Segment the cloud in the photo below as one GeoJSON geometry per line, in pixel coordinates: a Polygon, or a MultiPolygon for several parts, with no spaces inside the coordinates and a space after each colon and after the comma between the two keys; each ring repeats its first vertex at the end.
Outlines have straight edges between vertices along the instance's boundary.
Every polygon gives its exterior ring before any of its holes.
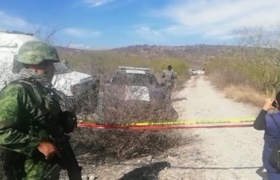
{"type": "Polygon", "coordinates": [[[8,14],[5,12],[0,10],[0,30],[4,31],[7,30],[11,31],[13,30],[25,32],[31,33],[35,33],[35,31],[41,26],[35,23],[32,23],[22,18],[18,17],[8,14]]]}
{"type": "Polygon", "coordinates": [[[2,11],[0,11],[0,27],[2,28],[6,27],[11,28],[25,28],[29,26],[30,24],[26,21],[25,20],[18,17],[12,16],[9,15],[2,11]]]}
{"type": "Polygon", "coordinates": [[[84,44],[81,43],[81,44],[72,43],[67,46],[70,48],[78,49],[87,50],[103,50],[107,49],[107,48],[99,46],[94,47],[96,46],[91,46],[84,44]]]}
{"type": "Polygon", "coordinates": [[[269,27],[278,23],[280,15],[279,9],[280,1],[276,0],[211,0],[197,0],[193,1],[185,0],[176,0],[160,9],[157,9],[150,11],[150,15],[156,18],[165,19],[170,25],[156,30],[162,32],[175,35],[189,35],[198,34],[206,37],[225,38],[229,38],[231,30],[245,27],[243,26],[251,27],[260,25],[265,27],[269,27]]]}
{"type": "Polygon", "coordinates": [[[141,35],[148,35],[155,36],[159,36],[162,34],[158,31],[154,30],[149,27],[142,26],[144,27],[140,27],[136,29],[136,32],[141,35]]]}
{"type": "Polygon", "coordinates": [[[75,28],[67,28],[64,30],[65,32],[66,33],[73,36],[80,37],[96,37],[102,34],[100,33],[102,32],[91,30],[87,30],[75,28]]]}
{"type": "Polygon", "coordinates": [[[83,44],[78,44],[73,43],[69,44],[70,49],[71,48],[80,49],[91,49],[91,46],[90,46],[83,44]]]}
{"type": "Polygon", "coordinates": [[[150,42],[163,42],[162,32],[160,32],[160,30],[151,29],[150,27],[146,26],[137,26],[136,24],[135,29],[135,33],[142,38],[145,39],[150,42]]]}
{"type": "Polygon", "coordinates": [[[84,0],[84,3],[88,4],[89,6],[94,7],[100,6],[114,1],[116,0],[84,0]]]}

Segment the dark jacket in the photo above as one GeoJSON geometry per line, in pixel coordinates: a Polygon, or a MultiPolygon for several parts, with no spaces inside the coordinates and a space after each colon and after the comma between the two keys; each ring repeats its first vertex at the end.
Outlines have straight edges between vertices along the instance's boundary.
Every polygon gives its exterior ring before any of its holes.
{"type": "Polygon", "coordinates": [[[275,175],[276,172],[274,168],[270,165],[268,161],[272,146],[275,145],[280,138],[280,129],[279,131],[271,116],[273,116],[279,125],[280,127],[280,113],[268,114],[267,115],[267,111],[263,110],[261,110],[258,116],[254,122],[254,128],[258,130],[264,130],[264,143],[262,156],[263,164],[264,168],[267,170],[268,174],[270,173],[274,174],[274,176],[277,176],[277,179],[280,179],[280,174],[275,175]]]}

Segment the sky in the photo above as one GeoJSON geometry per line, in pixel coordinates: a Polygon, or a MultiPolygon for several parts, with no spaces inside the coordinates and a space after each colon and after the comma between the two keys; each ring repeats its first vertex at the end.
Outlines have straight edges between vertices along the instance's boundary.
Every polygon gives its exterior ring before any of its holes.
{"type": "Polygon", "coordinates": [[[14,30],[28,32],[34,32],[40,28],[42,37],[55,29],[59,30],[54,35],[55,45],[70,46],[76,48],[89,49],[112,48],[141,44],[158,45],[168,45],[172,46],[179,45],[208,44],[231,44],[236,43],[236,38],[232,35],[232,30],[244,27],[264,26],[268,28],[279,23],[280,17],[280,0],[54,0],[0,0],[0,30],[14,30]]]}

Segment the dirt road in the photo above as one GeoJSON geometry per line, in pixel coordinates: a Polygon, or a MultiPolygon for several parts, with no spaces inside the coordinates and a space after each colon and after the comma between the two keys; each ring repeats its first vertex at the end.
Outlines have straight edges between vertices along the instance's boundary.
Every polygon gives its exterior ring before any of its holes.
{"type": "MultiPolygon", "coordinates": [[[[94,168],[93,172],[99,179],[110,180],[116,179],[125,180],[138,180],[146,179],[153,180],[157,179],[164,180],[254,180],[262,180],[263,174],[261,168],[261,154],[263,142],[263,132],[254,130],[253,127],[241,128],[193,129],[184,129],[178,130],[186,139],[194,137],[195,141],[187,144],[178,148],[174,148],[169,150],[160,157],[148,157],[132,160],[113,166],[110,165],[94,168]],[[134,178],[137,173],[139,174],[138,178],[134,178]],[[144,174],[151,174],[144,177],[143,179],[144,174]]],[[[256,117],[260,109],[239,103],[234,102],[224,97],[222,93],[215,90],[208,81],[204,80],[203,76],[198,78],[193,78],[187,82],[186,87],[173,97],[179,99],[185,97],[188,99],[174,102],[174,107],[179,114],[179,120],[199,119],[228,118],[256,117]]]]}
{"type": "MultiPolygon", "coordinates": [[[[160,173],[161,179],[179,179],[202,180],[259,180],[263,179],[260,167],[261,167],[261,152],[263,144],[263,132],[257,131],[251,127],[244,128],[228,128],[206,129],[191,129],[191,132],[198,137],[199,137],[200,143],[196,143],[193,148],[199,153],[192,155],[196,158],[189,157],[176,159],[173,158],[173,162],[169,161],[173,167],[179,166],[182,168],[170,168],[160,173]],[[189,172],[191,176],[187,176],[189,172]]],[[[234,102],[231,100],[224,98],[224,95],[213,88],[209,82],[200,77],[201,78],[192,78],[187,84],[185,89],[176,95],[178,97],[187,96],[187,100],[174,103],[174,106],[178,111],[180,119],[194,119],[229,118],[239,118],[256,116],[259,112],[259,108],[253,107],[239,103],[234,102]]],[[[188,150],[188,147],[183,147],[187,150],[188,150]]]]}

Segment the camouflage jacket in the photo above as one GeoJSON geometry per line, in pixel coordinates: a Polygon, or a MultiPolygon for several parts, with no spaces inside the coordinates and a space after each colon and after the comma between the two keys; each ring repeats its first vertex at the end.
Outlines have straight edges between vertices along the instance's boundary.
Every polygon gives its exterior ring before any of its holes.
{"type": "Polygon", "coordinates": [[[175,73],[172,69],[172,71],[164,70],[162,74],[162,78],[164,78],[164,81],[167,83],[172,83],[173,84],[176,78],[177,78],[175,73]]]}
{"type": "MultiPolygon", "coordinates": [[[[38,145],[41,140],[47,140],[49,136],[44,129],[37,125],[43,124],[46,122],[37,119],[42,113],[36,105],[32,103],[31,99],[26,90],[21,84],[15,83],[11,83],[4,88],[0,93],[0,105],[0,144],[3,148],[26,155],[28,157],[32,157],[34,150],[36,150],[38,145]]],[[[52,120],[59,124],[58,119],[58,115],[61,111],[60,107],[59,102],[45,87],[40,84],[31,83],[33,87],[34,92],[40,103],[43,103],[45,107],[49,110],[51,114],[52,120]]]]}

